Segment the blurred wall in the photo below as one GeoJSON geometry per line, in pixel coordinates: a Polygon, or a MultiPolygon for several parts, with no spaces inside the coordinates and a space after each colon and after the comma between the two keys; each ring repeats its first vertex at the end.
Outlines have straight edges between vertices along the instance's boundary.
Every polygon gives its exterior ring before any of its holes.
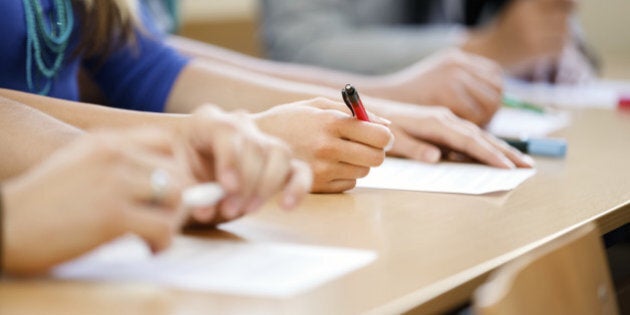
{"type": "Polygon", "coordinates": [[[588,40],[598,52],[603,60],[603,75],[608,78],[625,79],[630,79],[630,24],[627,17],[630,13],[630,0],[580,0],[580,11],[579,16],[588,40]]]}
{"type": "Polygon", "coordinates": [[[630,58],[630,24],[627,22],[630,14],[630,0],[582,0],[580,3],[580,18],[590,42],[596,47],[604,53],[611,54],[627,54],[630,58]]]}
{"type": "Polygon", "coordinates": [[[248,54],[257,56],[261,55],[260,43],[257,36],[257,0],[180,0],[182,17],[182,26],[180,30],[180,35],[215,44],[248,54]]]}
{"type": "MultiPolygon", "coordinates": [[[[210,42],[252,55],[261,56],[260,43],[257,36],[257,20],[258,0],[181,0],[183,20],[182,35],[204,41],[210,42]]],[[[580,8],[579,18],[589,41],[600,54],[604,62],[604,76],[609,77],[630,79],[630,22],[626,22],[630,13],[630,0],[578,0],[580,8]]]]}

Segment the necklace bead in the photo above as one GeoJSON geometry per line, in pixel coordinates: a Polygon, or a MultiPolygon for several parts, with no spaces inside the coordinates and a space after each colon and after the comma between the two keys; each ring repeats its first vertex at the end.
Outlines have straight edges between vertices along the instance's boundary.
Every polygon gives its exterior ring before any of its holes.
{"type": "Polygon", "coordinates": [[[50,22],[47,22],[40,0],[23,0],[26,24],[27,35],[26,56],[26,75],[28,87],[31,92],[43,95],[47,95],[50,91],[52,82],[62,67],[69,41],[74,25],[74,19],[71,0],[54,0],[52,12],[49,18],[50,22]],[[36,66],[34,70],[33,63],[36,66]]]}

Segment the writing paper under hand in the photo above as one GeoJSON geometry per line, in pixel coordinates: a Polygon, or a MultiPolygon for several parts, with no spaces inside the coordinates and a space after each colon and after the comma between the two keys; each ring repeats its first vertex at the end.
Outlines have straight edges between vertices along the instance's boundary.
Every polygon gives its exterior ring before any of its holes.
{"type": "Polygon", "coordinates": [[[496,168],[478,164],[443,162],[436,164],[429,164],[411,160],[392,158],[386,158],[385,162],[377,168],[372,168],[368,176],[358,180],[357,187],[435,192],[448,193],[473,194],[481,194],[499,191],[507,191],[513,189],[536,173],[535,169],[515,169],[509,170],[496,168]]]}
{"type": "Polygon", "coordinates": [[[247,242],[201,239],[182,236],[176,238],[171,248],[160,254],[153,256],[143,241],[136,237],[129,235],[105,245],[78,259],[60,266],[53,271],[52,277],[66,279],[148,283],[189,290],[209,291],[239,295],[282,297],[294,296],[368,264],[377,257],[373,251],[281,243],[247,242]]]}

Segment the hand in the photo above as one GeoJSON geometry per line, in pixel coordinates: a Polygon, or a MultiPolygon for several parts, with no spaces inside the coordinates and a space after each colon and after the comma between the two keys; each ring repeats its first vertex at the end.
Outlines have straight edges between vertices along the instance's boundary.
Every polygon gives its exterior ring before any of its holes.
{"type": "MultiPolygon", "coordinates": [[[[254,115],[257,124],[264,131],[270,134],[281,138],[289,144],[296,156],[308,162],[314,173],[312,192],[328,193],[344,191],[353,188],[356,184],[356,179],[367,175],[371,167],[380,165],[384,160],[386,146],[394,139],[388,128],[380,124],[360,121],[343,112],[347,110],[343,104],[335,102],[322,98],[312,100],[277,106],[269,110],[254,115]]],[[[371,119],[379,121],[374,115],[371,119]]]]}
{"type": "Polygon", "coordinates": [[[472,32],[468,40],[463,46],[464,50],[490,58],[498,62],[507,69],[514,69],[544,57],[557,57],[570,38],[569,20],[575,8],[576,0],[517,0],[508,4],[499,17],[487,26],[477,31],[472,32]]]}
{"type": "Polygon", "coordinates": [[[438,162],[442,157],[442,149],[459,154],[464,154],[483,163],[500,168],[532,167],[534,162],[531,158],[521,153],[504,142],[495,138],[472,123],[458,118],[449,109],[432,106],[421,106],[376,100],[367,99],[363,100],[375,112],[383,117],[392,121],[390,128],[395,135],[395,142],[390,154],[430,163],[438,162]]]}
{"type": "Polygon", "coordinates": [[[5,217],[5,267],[9,273],[26,275],[42,272],[56,264],[75,257],[118,236],[131,232],[143,237],[155,252],[167,247],[180,222],[177,209],[182,188],[192,180],[187,169],[177,163],[173,153],[172,137],[157,130],[150,129],[121,133],[100,133],[83,137],[55,153],[43,163],[4,185],[5,217]],[[164,189],[162,196],[156,196],[150,179],[155,170],[163,170],[169,177],[168,184],[164,189]]]}
{"type": "Polygon", "coordinates": [[[388,90],[386,98],[402,102],[414,104],[424,104],[445,106],[458,116],[482,126],[488,123],[501,104],[502,92],[502,70],[500,66],[492,61],[483,57],[467,53],[457,49],[438,53],[390,76],[386,76],[381,84],[388,90]]]}
{"type": "Polygon", "coordinates": [[[555,83],[562,84],[583,84],[594,80],[597,76],[595,69],[584,53],[579,50],[574,43],[566,45],[556,65],[557,71],[555,78],[555,83]]]}
{"type": "Polygon", "coordinates": [[[224,199],[215,207],[196,209],[191,213],[195,224],[214,225],[241,217],[260,208],[266,200],[282,191],[280,205],[286,209],[294,208],[309,191],[312,183],[312,175],[307,164],[294,158],[292,152],[286,144],[278,139],[260,132],[249,116],[243,113],[229,114],[210,106],[204,106],[196,110],[185,125],[182,134],[182,141],[185,145],[184,157],[190,166],[197,181],[218,181],[227,193],[224,199]]]}

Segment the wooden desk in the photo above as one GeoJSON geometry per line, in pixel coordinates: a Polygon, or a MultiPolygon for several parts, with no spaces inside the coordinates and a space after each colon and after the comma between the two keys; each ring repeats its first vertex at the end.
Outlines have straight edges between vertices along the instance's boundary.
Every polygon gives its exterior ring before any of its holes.
{"type": "Polygon", "coordinates": [[[570,141],[567,159],[537,159],[539,173],[514,191],[483,196],[474,196],[360,189],[341,195],[311,195],[299,211],[287,214],[268,206],[261,214],[223,226],[224,232],[208,232],[208,236],[233,237],[255,242],[274,241],[361,248],[378,251],[379,258],[371,265],[290,300],[275,300],[173,291],[145,285],[127,285],[64,283],[46,280],[0,284],[0,314],[11,314],[43,312],[47,314],[121,313],[172,314],[217,313],[268,314],[305,314],[399,313],[412,310],[427,313],[445,309],[465,300],[476,286],[490,271],[571,227],[590,221],[596,221],[603,233],[630,222],[630,113],[598,110],[585,110],[576,113],[571,127],[560,133],[570,141]]]}

